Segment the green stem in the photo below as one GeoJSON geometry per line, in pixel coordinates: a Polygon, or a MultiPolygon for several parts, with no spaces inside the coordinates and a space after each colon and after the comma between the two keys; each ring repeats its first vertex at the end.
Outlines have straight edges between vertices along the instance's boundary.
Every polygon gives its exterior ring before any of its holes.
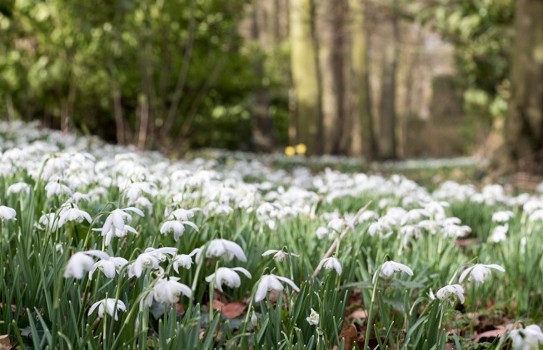
{"type": "Polygon", "coordinates": [[[372,296],[368,316],[367,327],[364,342],[364,350],[369,349],[369,338],[371,333],[372,323],[373,309],[375,302],[377,290],[378,281],[377,277],[373,287],[372,296]]]}

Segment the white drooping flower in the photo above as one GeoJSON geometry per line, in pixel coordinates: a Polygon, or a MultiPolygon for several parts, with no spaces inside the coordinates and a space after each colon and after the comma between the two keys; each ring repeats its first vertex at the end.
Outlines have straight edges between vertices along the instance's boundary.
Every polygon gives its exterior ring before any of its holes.
{"type": "Polygon", "coordinates": [[[239,260],[243,262],[248,261],[241,247],[236,243],[228,240],[222,239],[214,239],[208,245],[206,253],[206,257],[222,257],[226,261],[231,261],[235,257],[239,260]]]}
{"type": "Polygon", "coordinates": [[[496,264],[476,264],[463,271],[459,279],[460,284],[468,277],[468,281],[472,281],[478,284],[482,283],[489,277],[491,273],[491,268],[505,273],[505,269],[501,266],[496,264]]]}
{"type": "Polygon", "coordinates": [[[492,221],[496,223],[500,223],[501,224],[509,222],[509,220],[513,218],[514,217],[514,213],[512,211],[506,210],[508,211],[501,211],[495,212],[492,216],[492,221]]]}
{"type": "Polygon", "coordinates": [[[24,182],[20,182],[12,184],[8,187],[7,191],[6,191],[8,195],[14,194],[18,194],[23,193],[28,194],[30,191],[30,185],[24,182]]]}
{"type": "Polygon", "coordinates": [[[58,182],[59,181],[55,181],[53,182],[49,182],[45,187],[46,192],[46,196],[49,198],[55,196],[66,195],[70,195],[72,194],[72,190],[67,186],[58,182]]]}
{"type": "Polygon", "coordinates": [[[172,233],[174,236],[174,241],[178,241],[183,234],[185,230],[185,226],[190,226],[196,231],[198,231],[198,227],[194,223],[189,221],[170,220],[163,223],[160,229],[160,234],[165,234],[172,233]]]}
{"type": "Polygon", "coordinates": [[[318,326],[319,325],[320,317],[318,313],[312,308],[311,309],[310,317],[309,315],[306,319],[309,324],[312,325],[318,326]]]}
{"type": "Polygon", "coordinates": [[[452,300],[457,299],[459,300],[461,304],[463,304],[465,299],[464,296],[464,290],[462,286],[458,284],[454,284],[452,285],[448,285],[438,290],[435,295],[438,299],[443,300],[452,300]]]}
{"type": "Polygon", "coordinates": [[[492,233],[488,240],[493,243],[497,243],[505,241],[507,237],[507,233],[509,228],[507,224],[503,225],[496,226],[493,230],[492,233]]]}
{"type": "Polygon", "coordinates": [[[91,270],[94,264],[94,258],[93,260],[92,255],[101,259],[109,259],[109,254],[96,250],[89,250],[91,251],[78,252],[72,255],[69,260],[64,272],[64,277],[68,278],[72,277],[78,279],[82,279],[87,271],[91,270]]]}
{"type": "Polygon", "coordinates": [[[2,205],[0,207],[0,219],[3,220],[14,220],[16,217],[16,211],[12,208],[2,205]]]}
{"type": "Polygon", "coordinates": [[[273,259],[280,262],[285,260],[287,257],[291,256],[295,257],[299,257],[299,255],[294,253],[285,252],[284,250],[267,250],[261,255],[264,256],[268,256],[273,254],[273,259]]]}
{"type": "Polygon", "coordinates": [[[381,219],[379,219],[379,220],[369,225],[368,232],[371,236],[380,235],[386,237],[390,236],[393,232],[390,226],[385,222],[381,219]]]}
{"type": "Polygon", "coordinates": [[[267,293],[272,290],[279,291],[283,291],[284,287],[281,282],[288,284],[294,291],[299,292],[298,286],[291,280],[285,277],[279,276],[272,274],[268,274],[262,276],[259,282],[255,295],[255,302],[263,301],[267,293]]]}
{"type": "Polygon", "coordinates": [[[190,221],[190,219],[194,216],[195,212],[200,211],[202,210],[200,208],[184,209],[180,208],[173,211],[167,215],[167,216],[176,220],[185,221],[190,221]]]}
{"type": "Polygon", "coordinates": [[[337,274],[341,274],[342,272],[342,268],[341,264],[337,258],[333,257],[329,257],[321,260],[317,268],[317,270],[319,270],[324,267],[325,269],[330,270],[335,270],[337,274]]]}
{"type": "Polygon", "coordinates": [[[246,269],[239,267],[231,268],[221,267],[216,270],[212,275],[207,276],[205,280],[209,283],[214,281],[214,286],[221,292],[223,292],[222,287],[223,284],[231,288],[240,288],[241,280],[237,272],[243,273],[247,278],[252,278],[251,274],[246,269]]]}
{"type": "Polygon", "coordinates": [[[107,278],[114,278],[116,274],[123,266],[127,265],[128,261],[121,257],[108,257],[108,259],[102,259],[97,262],[93,264],[93,266],[89,272],[89,279],[92,279],[92,276],[97,269],[102,271],[107,278]]]}
{"type": "Polygon", "coordinates": [[[376,277],[378,276],[384,279],[390,279],[395,272],[403,272],[409,275],[409,276],[413,276],[413,272],[411,268],[406,265],[392,261],[387,261],[381,265],[380,269],[376,272],[373,279],[375,284],[376,277]]]}
{"type": "Polygon", "coordinates": [[[117,322],[118,318],[118,310],[125,312],[126,308],[125,304],[120,300],[112,298],[106,298],[93,304],[89,310],[88,314],[89,316],[98,308],[98,317],[103,318],[105,313],[106,313],[113,317],[117,322]]]}
{"type": "MultiPolygon", "coordinates": [[[[184,284],[178,282],[180,278],[172,277],[167,278],[161,278],[157,280],[153,288],[151,295],[154,300],[161,303],[169,304],[174,305],[179,301],[179,297],[182,295],[186,296],[190,298],[192,296],[192,292],[190,288],[184,284]]],[[[148,306],[153,300],[148,297],[148,306]]]]}
{"type": "Polygon", "coordinates": [[[123,209],[115,209],[110,213],[106,219],[102,228],[96,230],[101,232],[101,235],[105,237],[105,245],[109,246],[110,243],[113,236],[121,238],[126,236],[128,232],[135,234],[137,233],[135,229],[131,226],[126,224],[132,220],[132,215],[129,213],[132,212],[142,217],[145,215],[140,209],[133,207],[128,207],[123,209]]]}
{"type": "Polygon", "coordinates": [[[88,223],[92,223],[92,218],[87,212],[82,210],[78,208],[78,206],[73,203],[67,204],[63,206],[59,213],[58,226],[61,227],[70,222],[80,223],[86,220],[88,223]]]}
{"type": "Polygon", "coordinates": [[[512,341],[513,349],[518,350],[537,350],[540,348],[540,344],[543,344],[543,333],[540,327],[536,324],[532,324],[522,329],[516,329],[511,331],[508,336],[512,341]]]}

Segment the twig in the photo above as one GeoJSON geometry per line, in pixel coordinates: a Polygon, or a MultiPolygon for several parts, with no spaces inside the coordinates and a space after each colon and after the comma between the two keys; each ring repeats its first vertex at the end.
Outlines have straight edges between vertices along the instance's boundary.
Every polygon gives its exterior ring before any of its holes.
{"type": "MultiPolygon", "coordinates": [[[[352,227],[354,227],[354,224],[366,210],[372,202],[373,201],[369,201],[364,207],[360,209],[352,220],[353,225],[346,225],[346,226],[338,238],[336,238],[322,259],[325,259],[331,257],[334,252],[337,248],[339,244],[340,241],[345,237],[352,227]]],[[[322,268],[322,265],[318,265],[313,274],[312,275],[312,279],[314,279],[318,274],[322,268]]]]}

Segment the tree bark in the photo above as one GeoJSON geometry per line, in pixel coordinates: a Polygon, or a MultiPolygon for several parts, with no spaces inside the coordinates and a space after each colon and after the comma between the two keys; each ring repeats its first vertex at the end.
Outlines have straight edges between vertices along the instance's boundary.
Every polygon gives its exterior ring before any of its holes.
{"type": "Polygon", "coordinates": [[[319,64],[322,87],[322,118],[323,152],[329,154],[345,154],[350,143],[350,121],[346,112],[346,75],[345,34],[344,25],[347,8],[346,0],[322,0],[317,7],[318,45],[319,64]]]}
{"type": "Polygon", "coordinates": [[[508,148],[509,162],[519,170],[543,170],[540,161],[543,154],[543,20],[543,0],[517,0],[515,24],[516,37],[512,56],[511,91],[511,97],[508,116],[505,131],[505,137],[508,148]]]}
{"type": "Polygon", "coordinates": [[[320,91],[320,82],[317,61],[317,47],[314,35],[314,21],[313,0],[290,0],[290,30],[291,52],[291,65],[296,105],[296,136],[297,142],[302,143],[306,145],[308,154],[317,154],[322,153],[322,146],[319,141],[321,120],[320,91]]]}
{"type": "Polygon", "coordinates": [[[368,159],[374,158],[377,152],[377,147],[371,109],[370,89],[368,63],[367,44],[367,40],[365,24],[365,15],[364,0],[349,0],[351,19],[351,57],[352,63],[350,112],[352,115],[353,126],[352,131],[352,140],[349,153],[355,155],[362,155],[368,159]]]}
{"type": "Polygon", "coordinates": [[[397,0],[392,0],[392,6],[391,8],[392,14],[391,18],[392,32],[393,33],[390,47],[386,55],[386,61],[384,62],[380,103],[380,121],[381,121],[379,155],[380,159],[394,159],[397,157],[396,112],[396,84],[397,62],[398,51],[397,44],[399,36],[397,5],[397,0]]]}
{"type": "MultiPolygon", "coordinates": [[[[268,89],[264,84],[265,75],[264,60],[263,54],[256,59],[254,68],[255,74],[258,81],[258,86],[254,96],[252,108],[252,135],[254,147],[258,151],[271,151],[275,145],[275,139],[273,131],[273,124],[269,112],[270,94],[268,89]]],[[[260,50],[264,51],[265,47],[261,41],[261,31],[258,14],[259,8],[262,4],[259,0],[254,0],[252,7],[252,12],[251,35],[253,41],[258,43],[260,50]]],[[[272,37],[276,37],[274,32],[272,37]]]]}

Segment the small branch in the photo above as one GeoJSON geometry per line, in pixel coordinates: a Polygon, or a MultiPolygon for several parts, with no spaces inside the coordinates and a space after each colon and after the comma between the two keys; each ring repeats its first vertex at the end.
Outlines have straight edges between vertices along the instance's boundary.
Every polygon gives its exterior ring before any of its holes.
{"type": "MultiPolygon", "coordinates": [[[[339,243],[345,237],[352,227],[354,227],[354,223],[357,222],[360,217],[367,209],[372,202],[373,201],[369,201],[364,207],[360,209],[352,220],[353,226],[347,225],[338,238],[336,238],[324,256],[321,260],[331,257],[333,253],[337,250],[339,243]]],[[[316,277],[320,271],[322,267],[320,264],[315,270],[312,276],[312,280],[316,277]]]]}

